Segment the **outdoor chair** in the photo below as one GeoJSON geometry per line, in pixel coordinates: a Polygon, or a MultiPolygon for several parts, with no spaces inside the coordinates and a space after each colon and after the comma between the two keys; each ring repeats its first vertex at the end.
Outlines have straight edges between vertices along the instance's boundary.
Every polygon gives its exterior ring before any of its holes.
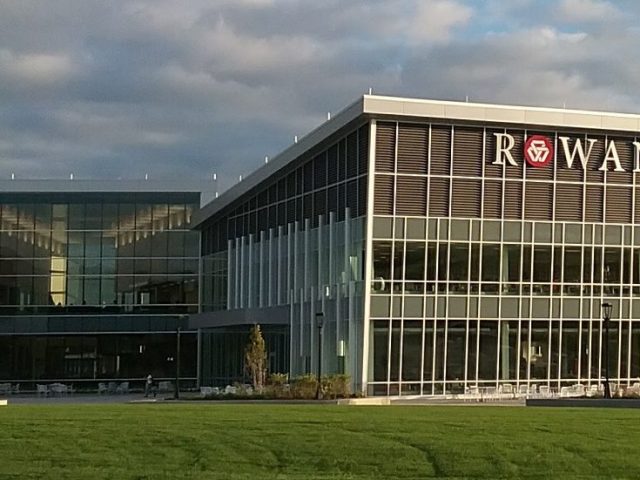
{"type": "Polygon", "coordinates": [[[123,382],[121,382],[118,386],[116,390],[118,394],[128,394],[129,392],[129,382],[127,381],[123,382]]]}
{"type": "Polygon", "coordinates": [[[8,395],[12,393],[11,383],[0,383],[0,395],[8,395]]]}
{"type": "Polygon", "coordinates": [[[37,384],[37,393],[38,397],[42,395],[43,396],[48,396],[49,392],[47,385],[41,384],[37,384]]]}
{"type": "Polygon", "coordinates": [[[117,382],[108,382],[108,392],[109,394],[113,394],[117,393],[117,382]]]}
{"type": "Polygon", "coordinates": [[[549,398],[552,396],[551,393],[550,387],[545,385],[541,385],[539,388],[540,396],[543,398],[549,398]]]}
{"type": "Polygon", "coordinates": [[[98,383],[98,394],[100,395],[108,392],[108,388],[106,383],[102,382],[98,383]]]}
{"type": "Polygon", "coordinates": [[[19,394],[20,392],[20,385],[18,382],[13,388],[12,393],[15,394],[19,394]]]}
{"type": "Polygon", "coordinates": [[[518,387],[518,396],[522,396],[527,397],[529,392],[528,391],[528,386],[525,384],[520,384],[518,387]]]}
{"type": "Polygon", "coordinates": [[[499,386],[499,392],[501,396],[506,396],[506,397],[510,398],[514,396],[514,389],[512,384],[508,383],[499,386]]]}

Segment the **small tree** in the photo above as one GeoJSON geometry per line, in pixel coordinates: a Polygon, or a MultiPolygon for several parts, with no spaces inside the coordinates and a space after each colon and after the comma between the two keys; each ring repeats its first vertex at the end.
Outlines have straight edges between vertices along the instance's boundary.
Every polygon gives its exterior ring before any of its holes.
{"type": "Polygon", "coordinates": [[[256,391],[261,392],[265,383],[266,373],[266,364],[267,354],[264,339],[259,325],[257,324],[251,328],[249,342],[245,349],[245,368],[252,380],[253,386],[256,391]]]}

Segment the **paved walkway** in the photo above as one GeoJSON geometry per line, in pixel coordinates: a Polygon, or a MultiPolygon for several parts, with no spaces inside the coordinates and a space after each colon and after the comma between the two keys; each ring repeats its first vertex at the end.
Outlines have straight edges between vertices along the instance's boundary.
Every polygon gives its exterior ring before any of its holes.
{"type": "MultiPolygon", "coordinates": [[[[9,405],[32,404],[46,405],[67,404],[114,404],[146,401],[147,402],[154,402],[153,398],[144,398],[143,394],[137,394],[111,395],[83,394],[73,394],[61,396],[47,397],[32,395],[14,395],[7,397],[9,405]]],[[[158,396],[155,401],[164,401],[164,396],[158,396]]]]}

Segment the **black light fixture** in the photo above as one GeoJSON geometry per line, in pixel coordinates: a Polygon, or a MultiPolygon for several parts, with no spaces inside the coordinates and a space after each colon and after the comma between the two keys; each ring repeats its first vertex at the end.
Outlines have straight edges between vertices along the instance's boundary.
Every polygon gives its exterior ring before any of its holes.
{"type": "Polygon", "coordinates": [[[611,394],[609,380],[609,328],[613,305],[610,303],[606,302],[601,305],[602,314],[605,328],[605,377],[604,394],[604,398],[609,399],[611,398],[611,394]]]}
{"type": "Polygon", "coordinates": [[[319,311],[316,315],[316,325],[318,329],[318,354],[317,377],[317,382],[316,399],[320,399],[321,393],[321,386],[322,364],[322,334],[324,323],[324,313],[319,311]]]}

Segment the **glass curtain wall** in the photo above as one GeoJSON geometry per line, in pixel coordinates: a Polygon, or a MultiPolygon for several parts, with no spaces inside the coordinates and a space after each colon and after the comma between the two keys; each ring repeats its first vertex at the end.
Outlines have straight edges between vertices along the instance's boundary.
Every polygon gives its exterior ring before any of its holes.
{"type": "Polygon", "coordinates": [[[639,380],[640,301],[635,298],[640,292],[640,238],[631,226],[508,221],[374,217],[372,263],[370,356],[369,393],[386,395],[462,393],[470,386],[509,384],[556,388],[581,382],[586,385],[599,384],[604,374],[604,342],[609,342],[611,376],[613,381],[628,384],[639,380]],[[605,338],[600,306],[604,300],[614,305],[609,340],[605,338]]]}

